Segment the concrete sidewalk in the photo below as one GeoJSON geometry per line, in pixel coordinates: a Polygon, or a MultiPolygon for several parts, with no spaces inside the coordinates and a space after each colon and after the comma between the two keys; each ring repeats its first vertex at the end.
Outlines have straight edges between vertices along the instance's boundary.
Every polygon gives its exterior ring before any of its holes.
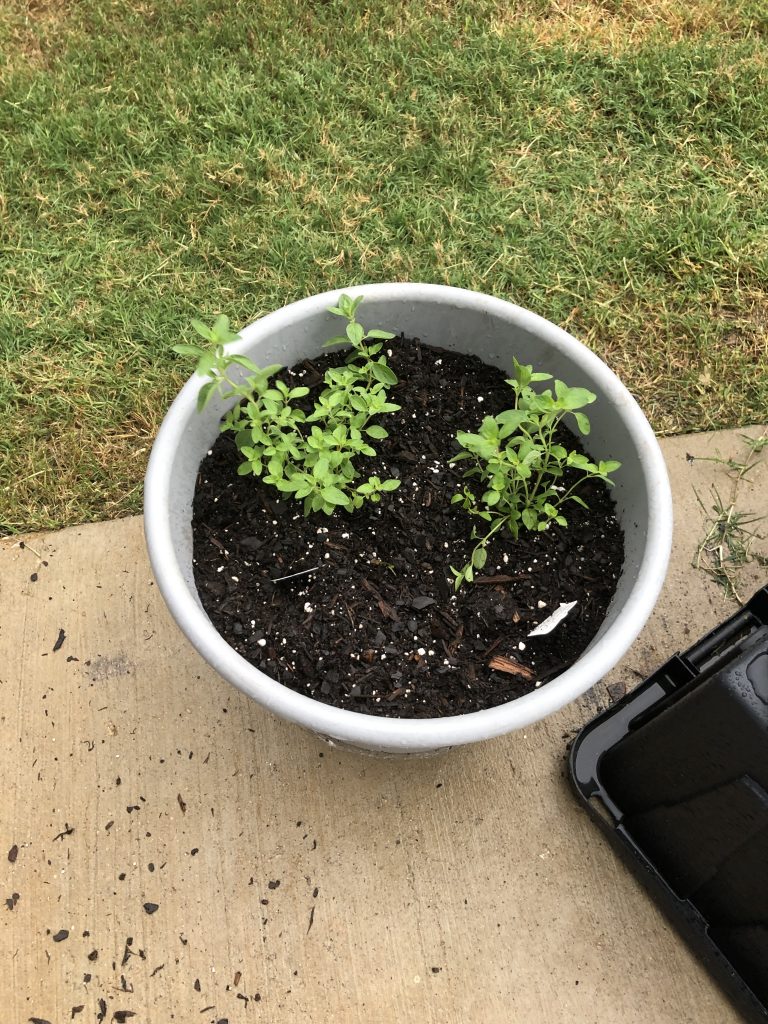
{"type": "MultiPolygon", "coordinates": [[[[433,759],[373,760],[329,748],[313,736],[272,718],[211,672],[175,629],[151,579],[139,518],[110,523],[0,542],[0,683],[3,742],[0,753],[3,926],[0,932],[0,1019],[7,1022],[130,1021],[135,1024],[201,1021],[436,1024],[653,1024],[726,1024],[740,1019],[574,801],[565,775],[566,742],[599,708],[735,610],[710,579],[689,564],[705,528],[693,487],[707,500],[714,481],[725,498],[731,487],[723,467],[686,460],[686,455],[744,455],[737,431],[664,440],[676,503],[675,549],[666,587],[651,621],[619,668],[582,700],[529,730],[433,759]]],[[[739,507],[760,513],[768,507],[768,457],[741,487],[739,507]]],[[[768,572],[753,563],[741,577],[745,597],[765,582],[768,572]]]]}

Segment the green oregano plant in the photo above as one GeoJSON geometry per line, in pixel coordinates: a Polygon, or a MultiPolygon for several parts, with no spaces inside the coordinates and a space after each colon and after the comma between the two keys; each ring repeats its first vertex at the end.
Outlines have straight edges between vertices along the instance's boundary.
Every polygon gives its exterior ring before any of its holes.
{"type": "Polygon", "coordinates": [[[401,481],[370,476],[359,484],[356,457],[377,455],[369,441],[388,437],[386,429],[371,419],[401,408],[388,400],[387,389],[398,382],[382,352],[383,342],[395,336],[379,329],[366,332],[355,316],[361,300],[342,295],[331,311],[347,320],[345,334],[326,341],[325,347],[344,343],[352,346],[344,366],[329,369],[324,376],[325,387],[308,415],[295,402],[309,394],[307,386],[289,387],[282,381],[270,379],[283,367],[274,365],[261,369],[247,357],[228,353],[226,345],[240,336],[231,332],[227,316],[219,316],[211,328],[195,319],[191,325],[212,347],[205,349],[195,345],[174,345],[175,352],[198,358],[196,373],[211,377],[198,394],[198,409],[202,411],[216,392],[226,399],[236,397],[240,399],[224,417],[220,430],[233,432],[243,460],[237,473],[258,475],[266,483],[304,502],[304,515],[320,512],[330,515],[338,508],[359,509],[366,501],[379,502],[382,493],[395,490],[401,481]],[[232,379],[230,368],[241,367],[248,373],[242,380],[232,379]]]}
{"type": "Polygon", "coordinates": [[[575,490],[584,479],[597,478],[612,486],[609,475],[621,465],[616,461],[592,462],[587,456],[555,443],[555,433],[562,419],[572,414],[581,433],[587,435],[590,429],[589,418],[579,410],[595,401],[596,396],[585,388],[569,387],[560,380],[554,380],[554,390],[535,391],[530,384],[552,379],[551,375],[537,372],[514,359],[513,377],[507,381],[514,393],[514,406],[494,417],[485,417],[477,433],[457,432],[457,439],[463,450],[451,459],[452,463],[470,459],[475,463],[463,476],[468,479],[477,478],[484,489],[479,497],[467,484],[451,499],[470,514],[482,520],[486,527],[473,529],[472,538],[477,541],[468,563],[459,571],[452,567],[455,589],[474,579],[475,570],[482,570],[487,560],[487,547],[493,536],[506,527],[515,539],[521,528],[536,531],[547,530],[553,522],[563,526],[568,525],[561,508],[569,501],[588,507],[575,490]],[[559,483],[569,467],[579,472],[579,479],[567,489],[559,483]]]}
{"type": "MultiPolygon", "coordinates": [[[[210,378],[198,394],[198,410],[204,409],[214,394],[239,399],[222,420],[221,431],[232,431],[243,459],[237,473],[257,475],[280,491],[303,501],[305,515],[321,511],[330,516],[337,508],[358,509],[367,501],[378,502],[382,493],[395,490],[401,481],[370,476],[360,483],[356,457],[377,455],[370,442],[388,437],[386,429],[372,419],[401,408],[388,400],[388,389],[398,381],[381,350],[394,334],[377,329],[366,332],[355,316],[362,300],[343,295],[329,311],[347,320],[344,334],[329,339],[323,347],[347,344],[352,347],[343,365],[326,370],[323,389],[308,414],[296,403],[310,393],[306,386],[290,387],[274,377],[281,365],[260,368],[247,357],[229,353],[228,344],[238,338],[223,315],[210,327],[195,319],[191,325],[210,346],[176,345],[173,351],[198,358],[196,373],[210,378]],[[233,366],[246,370],[246,375],[230,375],[233,366]]],[[[513,377],[506,382],[514,392],[514,406],[493,417],[485,416],[477,433],[459,431],[456,436],[462,450],[451,461],[473,460],[474,465],[464,473],[465,480],[478,479],[483,489],[479,497],[466,483],[451,501],[484,522],[485,528],[473,527],[472,538],[477,541],[468,563],[459,571],[451,566],[456,590],[486,565],[488,543],[505,526],[516,539],[521,528],[542,532],[554,523],[568,525],[561,509],[569,500],[587,507],[575,490],[585,479],[598,478],[611,485],[610,474],[621,466],[618,461],[593,462],[581,452],[569,451],[554,439],[563,417],[572,414],[582,435],[590,432],[589,418],[579,410],[595,401],[596,395],[583,388],[572,388],[555,379],[554,390],[537,391],[530,385],[553,378],[513,359],[513,377]],[[577,470],[579,479],[567,488],[560,483],[567,469],[577,470]]]]}

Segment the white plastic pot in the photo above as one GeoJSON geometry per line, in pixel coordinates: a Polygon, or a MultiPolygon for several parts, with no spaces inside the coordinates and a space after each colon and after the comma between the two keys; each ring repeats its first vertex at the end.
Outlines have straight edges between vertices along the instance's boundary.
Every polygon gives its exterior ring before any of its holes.
{"type": "MultiPolygon", "coordinates": [[[[387,328],[449,349],[475,354],[509,373],[513,356],[574,386],[587,387],[599,396],[589,410],[592,429],[584,444],[596,458],[621,460],[613,494],[625,536],[625,563],[618,587],[602,626],[589,647],[570,668],[538,690],[498,707],[457,716],[426,720],[380,718],[329,706],[290,690],[252,666],[223,640],[202,608],[193,578],[191,512],[198,467],[216,438],[225,403],[213,400],[201,415],[195,409],[201,378],[193,377],[185,385],[165,417],[151,453],[145,488],[145,532],[154,575],[175,621],[201,655],[223,677],[277,715],[297,723],[335,742],[377,752],[422,753],[498,736],[534,723],[586,692],[620,660],[643,627],[656,602],[666,572],[672,537],[672,503],[665,463],[654,434],[634,399],[604,362],[569,334],[535,314],[500,299],[460,289],[426,284],[379,284],[346,289],[351,296],[365,296],[360,316],[365,326],[387,328]]],[[[323,341],[337,333],[337,319],[326,311],[342,293],[335,291],[296,302],[246,327],[232,348],[262,365],[277,363],[289,366],[320,353],[323,341]]]]}

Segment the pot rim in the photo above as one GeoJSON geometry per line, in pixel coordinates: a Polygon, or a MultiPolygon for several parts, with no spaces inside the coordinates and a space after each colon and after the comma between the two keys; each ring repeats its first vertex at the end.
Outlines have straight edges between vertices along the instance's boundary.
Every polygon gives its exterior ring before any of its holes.
{"type": "Polygon", "coordinates": [[[649,521],[645,546],[633,589],[606,633],[565,672],[538,689],[501,706],[455,716],[429,719],[381,718],[328,705],[283,686],[246,661],[219,634],[189,590],[174,551],[170,509],[170,466],[195,408],[201,379],[193,375],[178,394],[162,423],[151,452],[145,480],[144,524],[151,565],[160,589],[172,615],[197,650],[219,674],[276,714],[343,743],[381,750],[418,752],[478,741],[523,728],[551,714],[585,692],[621,659],[642,629],[662,588],[672,544],[672,498],[665,462],[654,433],[634,398],[602,360],[573,336],[538,315],[505,300],[469,290],[434,284],[382,283],[335,289],[294,302],[246,326],[231,351],[240,352],[259,339],[326,310],[343,293],[367,298],[429,301],[472,309],[482,315],[498,313],[513,324],[538,335],[582,366],[604,397],[610,400],[637,446],[640,470],[645,475],[649,502],[649,521]]]}

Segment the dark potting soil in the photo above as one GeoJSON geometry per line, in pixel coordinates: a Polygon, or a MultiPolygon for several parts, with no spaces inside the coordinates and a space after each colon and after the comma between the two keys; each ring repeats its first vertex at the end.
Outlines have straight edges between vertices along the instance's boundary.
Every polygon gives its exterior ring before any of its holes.
{"type": "MultiPolygon", "coordinates": [[[[623,565],[623,538],[608,487],[589,480],[578,491],[590,510],[570,502],[564,512],[569,523],[537,534],[522,530],[516,542],[505,530],[493,539],[484,573],[455,593],[449,566],[463,567],[472,552],[471,530],[476,520],[451,502],[470,463],[447,464],[457,451],[456,430],[477,430],[483,417],[511,407],[514,396],[501,371],[475,358],[399,338],[389,343],[388,360],[399,381],[389,395],[402,409],[381,419],[390,437],[373,443],[378,456],[358,458],[360,476],[400,477],[401,487],[353,514],[303,516],[301,501],[281,499],[279,492],[252,476],[237,476],[240,457],[230,432],[221,435],[200,467],[194,499],[193,523],[195,579],[202,603],[218,632],[249,662],[291,689],[332,705],[374,715],[416,718],[457,715],[503,704],[540,686],[574,662],[600,628],[623,565]],[[530,639],[529,632],[565,602],[578,603],[550,634],[530,639]]],[[[344,362],[338,351],[282,372],[285,382],[312,387],[311,405],[327,368],[344,362]]],[[[581,446],[567,431],[559,440],[573,449],[581,446]]]]}

